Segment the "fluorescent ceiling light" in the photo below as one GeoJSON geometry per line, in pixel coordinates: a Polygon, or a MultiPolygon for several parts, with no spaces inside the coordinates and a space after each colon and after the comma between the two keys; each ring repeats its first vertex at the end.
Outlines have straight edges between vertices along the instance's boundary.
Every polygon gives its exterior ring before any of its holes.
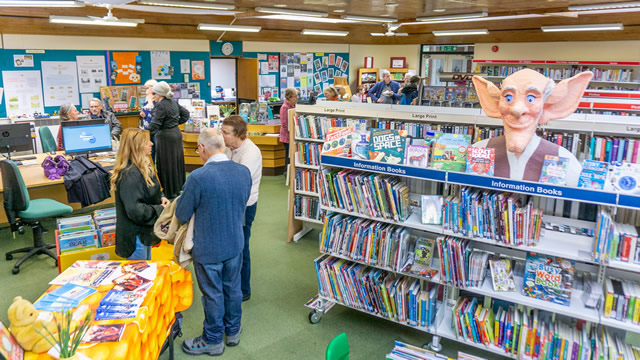
{"type": "Polygon", "coordinates": [[[430,17],[422,17],[416,18],[417,21],[426,22],[436,21],[449,20],[465,19],[482,18],[486,18],[489,14],[486,12],[482,12],[480,13],[458,14],[430,17]]]}
{"type": "Polygon", "coordinates": [[[219,4],[207,2],[195,2],[175,1],[153,0],[138,0],[138,3],[146,5],[163,6],[174,7],[193,8],[198,9],[221,10],[232,10],[236,7],[234,5],[224,4],[219,4]]]}
{"type": "Polygon", "coordinates": [[[369,22],[377,22],[388,23],[392,23],[397,21],[397,18],[377,17],[364,16],[348,15],[344,15],[340,17],[343,19],[356,21],[369,22]]]}
{"type": "Polygon", "coordinates": [[[0,6],[7,7],[85,7],[84,3],[77,2],[73,0],[52,0],[32,1],[0,0],[0,6]]]}
{"type": "Polygon", "coordinates": [[[578,25],[556,26],[545,26],[541,27],[543,32],[555,32],[578,31],[594,31],[617,30],[623,30],[623,24],[594,24],[592,25],[578,25]]]}
{"type": "Polygon", "coordinates": [[[296,10],[279,8],[257,7],[255,9],[256,12],[273,14],[290,15],[304,16],[317,17],[327,17],[328,13],[315,12],[311,11],[296,10]]]}
{"type": "Polygon", "coordinates": [[[144,23],[144,19],[129,19],[107,18],[86,17],[64,16],[60,16],[52,15],[48,18],[50,23],[66,24],[89,25],[117,26],[130,27],[135,27],[139,24],[144,23]]]}
{"type": "Polygon", "coordinates": [[[257,18],[265,19],[284,20],[291,21],[308,22],[331,23],[335,24],[340,23],[357,23],[357,21],[341,19],[339,18],[333,18],[325,17],[327,18],[319,17],[299,16],[293,15],[266,15],[262,16],[258,16],[257,18]]]}
{"type": "Polygon", "coordinates": [[[221,31],[225,31],[248,32],[259,32],[261,29],[261,27],[255,26],[240,26],[234,25],[212,24],[199,24],[197,28],[198,30],[221,31]]]}
{"type": "MultiPolygon", "coordinates": [[[[499,16],[480,18],[472,18],[458,19],[448,20],[428,21],[429,24],[449,23],[470,22],[485,21],[508,20],[530,18],[537,18],[544,17],[547,15],[537,14],[523,14],[519,15],[513,15],[499,16]]],[[[426,23],[421,21],[414,22],[408,22],[400,23],[398,27],[405,25],[423,25],[426,23]]]]}
{"type": "Polygon", "coordinates": [[[345,36],[349,34],[349,32],[347,31],[342,31],[324,30],[304,29],[302,31],[303,36],[304,35],[309,35],[330,36],[345,36]]]}
{"type": "Polygon", "coordinates": [[[593,10],[598,9],[610,9],[623,8],[636,7],[640,7],[640,1],[633,1],[631,2],[609,3],[593,4],[587,5],[569,6],[567,10],[572,11],[593,10]]]}
{"type": "Polygon", "coordinates": [[[385,33],[370,33],[371,36],[385,36],[385,33]]]}
{"type": "Polygon", "coordinates": [[[485,35],[489,33],[490,32],[486,29],[473,29],[469,30],[453,30],[435,31],[431,32],[436,36],[450,36],[471,35],[485,35]]]}

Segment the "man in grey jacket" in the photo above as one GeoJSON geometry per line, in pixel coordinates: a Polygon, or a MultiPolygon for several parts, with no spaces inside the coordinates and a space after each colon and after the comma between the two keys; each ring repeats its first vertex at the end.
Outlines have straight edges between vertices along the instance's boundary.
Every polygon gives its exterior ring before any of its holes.
{"type": "Polygon", "coordinates": [[[106,123],[110,125],[111,133],[111,137],[114,138],[119,139],[122,131],[122,125],[112,112],[103,109],[103,105],[101,100],[97,98],[92,98],[89,103],[90,111],[90,115],[91,119],[104,119],[106,123]]]}

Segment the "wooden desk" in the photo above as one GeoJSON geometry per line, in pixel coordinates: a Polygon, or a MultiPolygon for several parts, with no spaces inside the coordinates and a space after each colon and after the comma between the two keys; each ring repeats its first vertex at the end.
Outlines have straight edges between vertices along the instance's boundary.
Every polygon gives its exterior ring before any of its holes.
{"type": "Polygon", "coordinates": [[[248,124],[248,132],[258,132],[264,135],[258,136],[248,136],[258,147],[261,151],[262,155],[262,163],[263,169],[262,174],[270,176],[279,175],[284,172],[285,156],[284,145],[279,141],[280,125],[248,124]],[[265,136],[264,134],[278,134],[278,136],[265,136]]]}
{"type": "MultiPolygon", "coordinates": [[[[30,199],[49,198],[71,206],[74,210],[82,208],[80,203],[68,203],[67,198],[67,192],[65,188],[63,179],[49,180],[44,174],[44,170],[40,165],[49,154],[35,154],[37,165],[19,166],[24,182],[28,190],[30,199]]],[[[8,222],[3,205],[0,210],[0,224],[8,222]]],[[[111,197],[98,204],[93,205],[96,206],[106,204],[111,204],[115,203],[115,199],[113,195],[111,197]]],[[[0,203],[3,203],[4,199],[2,192],[4,188],[0,176],[0,203]]],[[[103,165],[111,165],[114,163],[103,163],[103,165]]]]}

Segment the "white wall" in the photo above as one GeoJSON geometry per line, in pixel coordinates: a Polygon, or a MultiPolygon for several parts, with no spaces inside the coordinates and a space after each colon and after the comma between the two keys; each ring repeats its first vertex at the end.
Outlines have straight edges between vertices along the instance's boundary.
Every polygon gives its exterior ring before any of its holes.
{"type": "Polygon", "coordinates": [[[209,40],[175,39],[143,38],[71,36],[47,35],[28,35],[2,34],[2,44],[4,49],[40,49],[63,50],[103,50],[108,49],[133,51],[138,50],[158,50],[181,51],[209,51],[209,40]]]}
{"type": "Polygon", "coordinates": [[[248,52],[299,52],[303,53],[310,52],[331,52],[335,53],[340,52],[346,53],[349,52],[349,44],[309,43],[295,43],[273,42],[263,42],[247,41],[243,43],[243,51],[248,52]]]}
{"type": "Polygon", "coordinates": [[[221,86],[224,88],[236,88],[236,59],[211,59],[211,83],[212,93],[217,85],[221,86]]]}

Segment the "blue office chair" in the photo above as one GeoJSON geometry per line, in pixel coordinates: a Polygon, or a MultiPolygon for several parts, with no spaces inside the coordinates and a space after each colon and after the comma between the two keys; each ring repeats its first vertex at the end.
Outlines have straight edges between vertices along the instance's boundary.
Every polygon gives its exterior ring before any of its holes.
{"type": "Polygon", "coordinates": [[[55,152],[57,150],[57,146],[55,140],[55,139],[50,130],[47,126],[41,126],[39,129],[39,133],[43,151],[45,153],[51,152],[55,152]]]}
{"type": "Polygon", "coordinates": [[[44,254],[49,256],[55,260],[57,266],[57,258],[55,254],[49,250],[55,248],[56,244],[45,244],[42,238],[43,229],[39,221],[44,218],[61,216],[72,213],[73,209],[69,206],[51,199],[40,199],[30,200],[29,195],[21,174],[18,168],[14,162],[10,160],[0,160],[0,170],[2,174],[4,204],[4,208],[13,233],[17,231],[21,234],[24,234],[23,226],[27,225],[32,228],[34,245],[30,247],[18,249],[6,253],[7,262],[13,259],[13,254],[27,252],[14,266],[12,270],[12,274],[18,274],[20,265],[29,258],[40,254],[44,254]]]}

